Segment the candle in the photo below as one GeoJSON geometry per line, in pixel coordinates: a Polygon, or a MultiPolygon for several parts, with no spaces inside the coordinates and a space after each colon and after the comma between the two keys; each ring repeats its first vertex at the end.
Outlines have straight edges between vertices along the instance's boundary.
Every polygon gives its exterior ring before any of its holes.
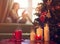
{"type": "Polygon", "coordinates": [[[31,29],[30,36],[30,41],[35,41],[35,34],[34,29],[31,29]]]}
{"type": "Polygon", "coordinates": [[[36,39],[41,40],[43,40],[43,29],[39,26],[36,31],[36,39]]]}
{"type": "Polygon", "coordinates": [[[44,28],[44,41],[49,41],[49,27],[47,23],[44,28]]]}
{"type": "Polygon", "coordinates": [[[21,41],[22,39],[22,30],[16,30],[15,33],[15,37],[16,41],[21,41]]]}

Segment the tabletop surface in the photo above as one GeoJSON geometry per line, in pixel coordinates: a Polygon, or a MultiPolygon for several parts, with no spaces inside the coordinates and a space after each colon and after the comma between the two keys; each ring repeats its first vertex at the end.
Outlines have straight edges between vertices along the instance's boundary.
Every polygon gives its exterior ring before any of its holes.
{"type": "Polygon", "coordinates": [[[22,42],[18,41],[14,41],[14,39],[4,39],[0,41],[0,44],[56,44],[56,43],[52,41],[48,42],[44,42],[40,41],[35,42],[31,41],[28,39],[23,40],[22,42]]]}

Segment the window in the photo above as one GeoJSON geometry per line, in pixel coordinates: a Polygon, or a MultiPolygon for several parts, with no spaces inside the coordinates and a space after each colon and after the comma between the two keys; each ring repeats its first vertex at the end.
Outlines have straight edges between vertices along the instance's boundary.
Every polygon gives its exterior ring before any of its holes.
{"type": "Polygon", "coordinates": [[[34,15],[35,11],[35,9],[38,3],[43,3],[43,1],[41,0],[32,0],[32,20],[33,22],[35,18],[36,18],[38,17],[34,15]]]}
{"type": "Polygon", "coordinates": [[[32,7],[35,8],[36,7],[38,3],[43,3],[43,1],[41,0],[32,0],[32,7]]]}
{"type": "Polygon", "coordinates": [[[14,0],[14,2],[16,2],[20,4],[20,8],[18,12],[19,16],[21,16],[21,13],[25,10],[27,10],[32,21],[34,21],[35,17],[37,16],[33,15],[35,11],[35,9],[38,3],[43,3],[43,1],[41,0],[14,0]]]}
{"type": "Polygon", "coordinates": [[[28,9],[28,0],[15,0],[13,1],[19,3],[20,7],[20,9],[18,10],[18,14],[20,17],[22,13],[27,7],[28,9]]]}

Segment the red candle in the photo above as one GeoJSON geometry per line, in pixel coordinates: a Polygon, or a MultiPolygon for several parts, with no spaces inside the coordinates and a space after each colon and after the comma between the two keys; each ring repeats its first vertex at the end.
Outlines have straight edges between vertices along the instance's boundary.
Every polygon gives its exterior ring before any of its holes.
{"type": "Polygon", "coordinates": [[[16,30],[15,33],[15,39],[21,41],[22,39],[22,30],[16,30]]]}

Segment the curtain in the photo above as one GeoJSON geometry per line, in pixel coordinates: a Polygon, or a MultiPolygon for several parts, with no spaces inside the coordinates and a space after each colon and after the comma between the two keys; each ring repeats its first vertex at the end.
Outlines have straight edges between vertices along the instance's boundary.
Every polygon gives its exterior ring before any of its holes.
{"type": "Polygon", "coordinates": [[[11,9],[13,2],[13,0],[0,0],[0,23],[4,23],[4,22],[6,18],[9,13],[9,12],[11,9]]]}

